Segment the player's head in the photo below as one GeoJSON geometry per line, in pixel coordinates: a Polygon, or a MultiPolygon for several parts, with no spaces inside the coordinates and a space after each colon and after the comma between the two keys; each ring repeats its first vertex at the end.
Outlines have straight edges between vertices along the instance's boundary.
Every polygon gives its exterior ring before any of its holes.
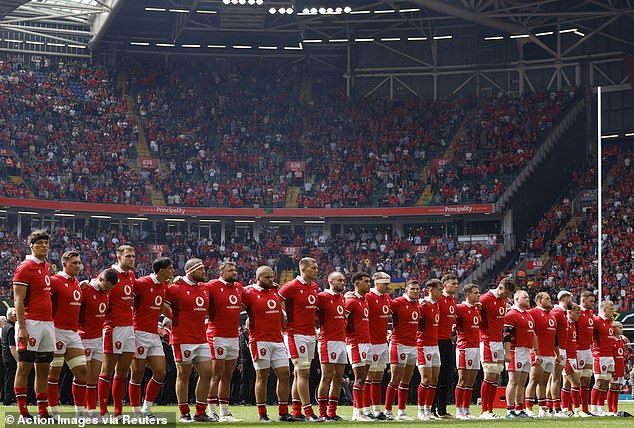
{"type": "Polygon", "coordinates": [[[380,293],[386,293],[389,289],[391,281],[390,275],[384,272],[376,272],[372,277],[374,284],[374,288],[380,293]]]}
{"type": "Polygon", "coordinates": [[[405,291],[405,295],[411,300],[417,300],[420,296],[420,282],[414,279],[411,279],[406,282],[405,291]]]}
{"type": "Polygon", "coordinates": [[[549,311],[553,306],[550,296],[547,292],[540,292],[535,295],[535,296],[534,300],[537,306],[545,310],[549,311]]]}
{"type": "Polygon", "coordinates": [[[328,281],[330,290],[336,293],[342,293],[345,288],[345,279],[344,275],[340,272],[335,271],[328,274],[328,281]]]}
{"type": "Polygon", "coordinates": [[[567,314],[568,318],[569,319],[574,322],[576,322],[579,320],[581,308],[580,306],[574,303],[571,306],[571,308],[567,310],[567,314]]]}
{"type": "Polygon", "coordinates": [[[200,282],[205,281],[206,277],[205,267],[201,259],[193,258],[188,260],[185,264],[185,271],[187,278],[191,281],[196,283],[200,282]]]}
{"type": "Polygon", "coordinates": [[[7,320],[11,321],[11,322],[15,323],[17,319],[16,313],[16,309],[13,307],[9,308],[8,307],[6,314],[7,320]]]}
{"type": "Polygon", "coordinates": [[[356,272],[351,276],[351,281],[354,287],[355,291],[364,296],[368,291],[369,293],[371,279],[367,273],[361,272],[356,272]]]}
{"type": "Polygon", "coordinates": [[[458,289],[458,280],[456,274],[452,273],[448,273],[443,276],[441,280],[443,285],[444,292],[450,295],[455,295],[458,289]]]}
{"type": "Polygon", "coordinates": [[[318,271],[318,265],[316,260],[310,257],[306,257],[299,260],[299,265],[300,273],[304,279],[304,280],[309,281],[313,281],[317,279],[318,271]]]}
{"type": "Polygon", "coordinates": [[[468,283],[463,288],[463,294],[466,300],[469,304],[474,305],[479,302],[480,292],[478,285],[472,283],[468,283]]]}
{"type": "Polygon", "coordinates": [[[523,290],[519,290],[515,292],[514,297],[514,302],[517,307],[523,310],[529,309],[530,305],[530,298],[527,292],[523,290]]]}
{"type": "Polygon", "coordinates": [[[256,273],[256,284],[261,287],[265,289],[270,289],[275,288],[274,278],[274,274],[273,270],[270,266],[264,265],[257,268],[256,273]]]}
{"type": "Polygon", "coordinates": [[[623,326],[621,322],[617,321],[613,321],[612,324],[614,330],[614,334],[615,336],[619,336],[623,334],[623,326]]]}
{"type": "Polygon", "coordinates": [[[225,261],[220,263],[219,267],[220,277],[225,281],[232,284],[236,281],[237,277],[237,271],[236,264],[231,261],[225,261]]]}
{"type": "Polygon", "coordinates": [[[442,294],[443,287],[441,281],[435,278],[428,280],[425,284],[426,288],[428,292],[428,296],[434,301],[438,300],[442,294]]]}
{"type": "Polygon", "coordinates": [[[32,255],[40,260],[45,260],[48,254],[49,244],[50,239],[49,235],[46,231],[42,230],[35,230],[28,236],[27,241],[29,246],[31,250],[32,255]]]}
{"type": "Polygon", "coordinates": [[[118,262],[119,267],[124,271],[128,271],[134,269],[135,263],[135,251],[133,247],[129,245],[120,245],[116,250],[116,255],[118,262]]]}
{"type": "Polygon", "coordinates": [[[600,312],[605,318],[609,319],[613,319],[614,313],[614,303],[611,301],[607,300],[603,300],[601,303],[600,308],[600,312]]]}
{"type": "Polygon", "coordinates": [[[594,293],[588,290],[586,290],[581,293],[581,304],[582,308],[586,310],[590,310],[594,309],[595,302],[595,298],[594,293]]]}
{"type": "Polygon", "coordinates": [[[505,277],[498,283],[497,288],[497,292],[500,297],[504,299],[507,299],[514,295],[516,287],[514,280],[510,277],[505,277]]]}
{"type": "Polygon", "coordinates": [[[98,278],[98,286],[101,291],[105,293],[110,291],[117,284],[119,279],[118,272],[112,268],[108,268],[101,273],[98,278]]]}
{"type": "Polygon", "coordinates": [[[166,257],[159,257],[152,263],[153,271],[159,281],[163,283],[173,280],[174,276],[174,269],[173,264],[170,258],[166,257]]]}
{"type": "Polygon", "coordinates": [[[561,290],[558,294],[557,296],[558,302],[560,306],[567,310],[570,309],[571,306],[573,302],[572,300],[573,296],[569,291],[565,290],[561,290]]]}
{"type": "Polygon", "coordinates": [[[82,265],[79,252],[73,250],[64,252],[61,258],[63,270],[66,274],[72,277],[76,277],[79,273],[81,271],[82,265]]]}

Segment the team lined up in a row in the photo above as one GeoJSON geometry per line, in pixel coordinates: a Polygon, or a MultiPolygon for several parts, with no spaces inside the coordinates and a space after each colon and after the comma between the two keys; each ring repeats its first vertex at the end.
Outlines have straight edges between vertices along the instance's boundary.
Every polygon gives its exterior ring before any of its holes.
{"type": "MultiPolygon", "coordinates": [[[[535,385],[542,416],[549,404],[559,407],[559,387],[564,366],[563,406],[571,415],[586,416],[593,357],[596,383],[592,393],[593,413],[600,413],[614,372],[611,393],[616,391],[623,369],[623,341],[612,325],[613,305],[603,302],[600,317],[593,317],[594,297],[590,292],[582,295],[583,311],[571,303],[571,293],[560,291],[558,307],[549,312],[550,297],[538,294],[538,308],[527,310],[530,305],[526,291],[515,292],[515,305],[507,311],[507,303],[516,288],[509,278],[481,297],[476,285],[464,286],[465,303],[456,306],[457,278],[452,274],[425,282],[429,296],[420,300],[421,284],[410,279],[402,297],[391,300],[388,294],[390,276],[379,271],[372,278],[361,272],[352,276],[354,291],[344,294],[345,277],[337,271],[328,275],[329,289],[320,293],[315,281],[319,269],[314,258],[300,260],[300,276],[279,288],[270,267],[262,266],[256,270],[256,283],[245,288],[235,281],[237,273],[233,262],[220,265],[220,278],[205,283],[205,267],[199,258],[187,261],[184,276],[174,278],[174,268],[168,257],[155,260],[152,275],[136,279],[134,275],[134,248],[124,245],[117,249],[117,263],[89,282],[76,280],[82,266],[78,252],[70,251],[62,256],[63,271],[49,278],[47,261],[49,235],[36,231],[28,237],[32,252],[15,272],[16,339],[19,360],[14,387],[21,415],[27,416],[26,380],[34,363],[36,371],[35,387],[40,417],[58,411],[57,377],[65,360],[74,375],[73,396],[77,414],[96,415],[97,397],[101,415],[106,415],[111,390],[115,415],[121,415],[128,372],[132,371],[127,393],[135,413],[149,415],[165,375],[165,358],[156,325],[162,313],[173,321],[170,339],[177,365],[176,391],[182,421],[238,421],[228,410],[230,382],[239,350],[240,311],[247,309],[250,348],[256,372],[255,394],[261,421],[269,421],[266,411],[266,384],[271,367],[277,375],[279,421],[341,420],[336,413],[343,370],[349,361],[355,374],[353,420],[364,421],[379,419],[411,420],[405,409],[413,369],[418,365],[422,380],[418,390],[419,420],[435,419],[432,409],[440,367],[439,336],[458,331],[456,362],[459,378],[456,394],[457,418],[470,419],[471,390],[481,365],[486,376],[481,389],[483,418],[494,418],[493,401],[505,360],[510,378],[507,395],[509,417],[524,416],[524,387],[529,370],[531,374],[525,406],[532,407],[535,385]],[[318,344],[322,378],[318,391],[319,417],[313,413],[308,383],[311,361],[318,344]],[[195,415],[192,419],[186,395],[193,364],[198,372],[195,415]],[[141,384],[146,360],[153,372],[141,407],[141,384]],[[387,364],[391,363],[391,380],[382,404],[381,381],[387,364]],[[292,408],[289,414],[289,357],[293,363],[292,408]],[[391,414],[395,398],[399,404],[396,415],[391,414]],[[315,320],[319,321],[319,338],[315,330],[315,320]],[[393,324],[388,342],[390,316],[393,324]]],[[[613,394],[609,398],[610,410],[614,410],[613,394]]]]}

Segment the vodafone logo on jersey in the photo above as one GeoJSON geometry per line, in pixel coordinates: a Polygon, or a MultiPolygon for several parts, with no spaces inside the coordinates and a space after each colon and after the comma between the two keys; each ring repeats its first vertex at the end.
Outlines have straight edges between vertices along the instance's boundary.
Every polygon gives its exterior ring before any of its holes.
{"type": "Polygon", "coordinates": [[[619,356],[623,356],[624,354],[624,350],[621,348],[619,348],[617,352],[619,356]]]}
{"type": "Polygon", "coordinates": [[[473,323],[474,325],[478,325],[479,323],[479,318],[475,316],[473,318],[473,323]]]}
{"type": "Polygon", "coordinates": [[[387,315],[388,314],[390,310],[388,306],[383,304],[382,309],[383,314],[387,315]]]}
{"type": "Polygon", "coordinates": [[[450,314],[454,314],[455,312],[455,308],[452,304],[450,307],[449,305],[449,312],[450,314]]]}
{"type": "Polygon", "coordinates": [[[338,305],[336,309],[336,310],[339,315],[343,315],[344,311],[344,310],[343,306],[339,305],[338,305]]]}
{"type": "Polygon", "coordinates": [[[613,328],[609,328],[608,331],[608,332],[611,337],[614,333],[613,328]]]}
{"type": "Polygon", "coordinates": [[[413,311],[415,312],[412,312],[411,316],[412,320],[417,320],[419,317],[419,313],[417,311],[413,311]]]}
{"type": "Polygon", "coordinates": [[[504,314],[505,316],[506,311],[505,307],[500,307],[499,310],[499,314],[503,316],[504,314]]]}
{"type": "Polygon", "coordinates": [[[268,308],[271,309],[271,310],[276,308],[277,307],[277,303],[276,301],[271,299],[272,300],[268,300],[267,303],[268,308]]]}
{"type": "Polygon", "coordinates": [[[45,279],[45,284],[48,286],[50,286],[50,278],[47,274],[44,279],[45,279]]]}
{"type": "Polygon", "coordinates": [[[437,323],[438,323],[440,318],[439,314],[436,314],[434,318],[434,322],[437,323]]]}
{"type": "Polygon", "coordinates": [[[130,296],[132,293],[132,289],[130,285],[126,285],[123,287],[124,293],[126,296],[130,296]]]}
{"type": "Polygon", "coordinates": [[[577,338],[577,334],[576,331],[573,331],[572,334],[573,339],[576,339],[577,338]]]}
{"type": "Polygon", "coordinates": [[[161,296],[159,295],[157,295],[154,300],[154,302],[155,306],[160,307],[162,304],[163,300],[161,296]]]}
{"type": "Polygon", "coordinates": [[[74,290],[73,293],[73,297],[76,302],[80,300],[81,298],[81,292],[78,290],[74,290]]]}
{"type": "Polygon", "coordinates": [[[528,322],[528,326],[531,330],[534,326],[533,322],[529,320],[528,322]]]}
{"type": "Polygon", "coordinates": [[[589,326],[593,326],[594,322],[592,318],[589,318],[588,320],[588,324],[589,326]]]}
{"type": "Polygon", "coordinates": [[[105,313],[107,306],[108,305],[104,302],[103,302],[99,304],[98,310],[100,314],[101,314],[105,313]]]}
{"type": "Polygon", "coordinates": [[[369,312],[368,308],[364,308],[363,313],[364,313],[364,317],[368,317],[369,316],[369,312]]]}
{"type": "Polygon", "coordinates": [[[548,322],[548,323],[550,327],[554,327],[555,323],[553,319],[549,319],[548,322]]]}
{"type": "Polygon", "coordinates": [[[316,298],[315,296],[311,294],[312,295],[308,295],[308,299],[307,297],[308,302],[310,305],[314,305],[316,302],[316,298]]]}
{"type": "Polygon", "coordinates": [[[204,298],[200,296],[198,296],[197,298],[196,296],[195,302],[198,307],[202,307],[204,304],[204,298]]]}
{"type": "Polygon", "coordinates": [[[237,296],[233,295],[230,295],[228,299],[230,304],[232,305],[236,305],[238,301],[238,300],[237,296]]]}

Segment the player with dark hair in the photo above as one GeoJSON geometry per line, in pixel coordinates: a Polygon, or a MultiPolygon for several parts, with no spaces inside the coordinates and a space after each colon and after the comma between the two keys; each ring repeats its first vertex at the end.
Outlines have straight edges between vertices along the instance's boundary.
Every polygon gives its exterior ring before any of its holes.
{"type": "Polygon", "coordinates": [[[498,415],[494,413],[493,407],[500,377],[504,367],[505,353],[503,341],[504,319],[507,309],[507,302],[515,291],[515,284],[511,277],[502,279],[497,285],[492,283],[489,291],[480,296],[482,323],[480,327],[480,356],[484,377],[481,387],[482,412],[479,418],[486,419],[499,419],[498,415]]]}
{"type": "Polygon", "coordinates": [[[572,307],[572,295],[569,291],[561,290],[557,296],[558,302],[553,308],[551,313],[556,322],[556,327],[557,341],[559,356],[555,362],[554,369],[549,377],[547,392],[548,396],[547,403],[548,410],[556,417],[563,417],[567,416],[561,410],[561,397],[562,373],[567,359],[566,354],[568,331],[567,311],[572,307]]]}
{"type": "Polygon", "coordinates": [[[353,398],[353,410],[352,421],[368,422],[374,420],[364,413],[364,395],[365,381],[371,361],[369,360],[370,344],[369,311],[365,296],[370,291],[370,276],[362,272],[357,272],[350,277],[354,287],[353,296],[345,299],[346,321],[346,348],[349,362],[354,373],[353,398]]]}
{"type": "Polygon", "coordinates": [[[456,364],[458,371],[458,382],[455,393],[456,401],[456,419],[478,419],[470,413],[470,407],[474,384],[480,368],[479,345],[479,331],[482,320],[479,305],[480,290],[476,284],[466,284],[463,288],[464,302],[456,306],[456,325],[457,337],[456,364]]]}
{"type": "Polygon", "coordinates": [[[455,349],[452,339],[452,335],[455,324],[456,299],[455,295],[458,289],[458,281],[457,276],[453,273],[449,273],[444,275],[441,279],[443,286],[443,291],[437,303],[439,308],[440,318],[438,336],[438,343],[441,359],[441,365],[438,380],[438,389],[432,410],[432,414],[436,415],[442,419],[450,419],[454,417],[447,412],[447,405],[454,377],[455,363],[455,349]]]}
{"type": "Polygon", "coordinates": [[[121,416],[123,408],[123,401],[129,369],[135,350],[135,341],[133,321],[132,294],[135,278],[133,271],[135,264],[135,249],[128,245],[122,245],[115,250],[118,262],[110,267],[118,272],[119,280],[117,284],[109,293],[109,305],[106,315],[103,334],[104,358],[98,384],[98,393],[100,413],[103,417],[108,411],[108,402],[112,383],[112,393],[115,417],[121,416]]]}
{"type": "Polygon", "coordinates": [[[172,311],[172,330],[170,336],[170,342],[172,346],[177,369],[176,386],[176,392],[180,414],[180,422],[213,422],[218,420],[206,414],[206,403],[211,377],[211,354],[205,333],[205,321],[208,309],[209,297],[207,290],[202,284],[206,277],[205,268],[201,259],[193,258],[187,261],[185,265],[185,276],[175,278],[174,283],[167,288],[165,301],[172,311]],[[188,400],[189,381],[194,365],[198,374],[198,379],[195,391],[196,402],[195,407],[195,414],[192,420],[188,400]]]}
{"type": "Polygon", "coordinates": [[[318,314],[320,330],[319,335],[319,354],[321,365],[321,379],[317,394],[320,416],[327,421],[341,421],[342,419],[336,414],[343,377],[343,373],[347,363],[346,352],[346,333],[345,300],[342,294],[345,289],[345,276],[339,272],[331,272],[328,277],[329,288],[318,294],[318,314]]]}
{"type": "Polygon", "coordinates": [[[153,273],[135,280],[133,288],[134,304],[133,316],[135,340],[135,357],[131,365],[131,372],[128,393],[131,407],[136,415],[151,415],[152,406],[160,390],[166,375],[166,364],[163,346],[157,328],[160,317],[163,313],[170,319],[172,314],[165,302],[165,297],[168,286],[174,280],[174,268],[171,260],[166,257],[160,257],[153,262],[153,273]],[[146,361],[152,370],[152,375],[146,387],[145,397],[141,408],[141,385],[145,372],[146,361]]]}
{"type": "Polygon", "coordinates": [[[209,308],[207,329],[206,333],[212,356],[212,377],[207,402],[208,412],[211,417],[218,416],[219,422],[241,422],[229,412],[229,404],[231,380],[236,364],[239,352],[239,339],[240,313],[242,309],[242,300],[243,286],[235,280],[238,275],[235,262],[226,261],[221,263],[219,267],[220,277],[212,280],[205,284],[209,294],[209,308]],[[219,416],[216,410],[217,403],[219,408],[219,416]]]}
{"type": "Polygon", "coordinates": [[[66,251],[61,258],[63,269],[51,278],[51,291],[56,339],[56,348],[54,357],[50,367],[48,379],[48,396],[50,412],[54,415],[59,414],[58,404],[59,400],[58,379],[65,361],[73,375],[72,392],[76,416],[82,416],[85,409],[86,381],[86,358],[83,343],[78,331],[78,324],[82,301],[82,290],[79,282],[76,277],[81,270],[81,261],[79,251],[66,251]]]}
{"type": "Polygon", "coordinates": [[[561,392],[562,402],[562,408],[566,411],[568,416],[581,417],[590,417],[590,415],[582,411],[580,407],[581,402],[579,368],[577,361],[577,325],[580,315],[580,306],[574,303],[571,309],[567,311],[568,329],[568,337],[566,353],[567,357],[566,365],[564,367],[564,378],[563,387],[561,392]]]}
{"type": "Polygon", "coordinates": [[[619,395],[625,382],[625,346],[629,341],[623,334],[623,326],[621,322],[617,321],[613,321],[614,336],[613,345],[614,371],[610,383],[607,397],[608,411],[607,416],[615,416],[618,411],[618,407],[619,395]]]}
{"type": "Polygon", "coordinates": [[[577,361],[580,374],[582,411],[589,415],[590,388],[593,372],[593,359],[592,350],[594,330],[594,317],[595,295],[590,291],[586,290],[581,293],[581,300],[580,304],[581,308],[579,319],[577,322],[577,329],[578,333],[577,340],[577,361]]]}
{"type": "Polygon", "coordinates": [[[418,419],[423,420],[436,420],[437,418],[431,411],[436,391],[441,362],[440,359],[440,352],[438,346],[438,328],[440,320],[440,315],[437,302],[442,294],[442,282],[437,279],[432,279],[427,281],[425,285],[428,292],[427,298],[421,299],[420,318],[417,334],[418,361],[417,362],[419,371],[421,375],[421,383],[418,389],[418,419]]]}
{"type": "Polygon", "coordinates": [[[292,387],[292,416],[298,418],[302,417],[303,408],[306,420],[312,422],[324,421],[315,414],[312,407],[309,386],[310,369],[312,360],[315,354],[316,340],[315,328],[317,305],[317,298],[319,291],[318,285],[314,282],[317,278],[318,272],[318,265],[315,259],[306,257],[299,261],[300,275],[282,286],[279,293],[287,314],[287,321],[284,337],[289,354],[294,366],[294,377],[292,387]]]}
{"type": "Polygon", "coordinates": [[[15,336],[18,354],[17,367],[14,383],[14,390],[20,415],[27,419],[32,420],[27,407],[27,381],[31,371],[35,366],[35,390],[39,417],[48,417],[48,392],[47,381],[50,364],[53,360],[55,347],[55,330],[52,310],[51,289],[49,273],[51,268],[46,260],[49,248],[49,236],[46,232],[38,230],[31,233],[27,239],[31,252],[17,268],[13,278],[14,302],[16,313],[15,336]]]}

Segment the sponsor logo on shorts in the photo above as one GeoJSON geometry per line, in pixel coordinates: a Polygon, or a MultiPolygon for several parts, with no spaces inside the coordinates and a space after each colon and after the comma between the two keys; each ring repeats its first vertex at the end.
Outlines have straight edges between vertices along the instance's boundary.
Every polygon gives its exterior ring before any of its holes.
{"type": "Polygon", "coordinates": [[[29,337],[29,344],[32,348],[33,347],[35,346],[37,342],[35,338],[31,337],[30,339],[29,337]]]}
{"type": "Polygon", "coordinates": [[[379,356],[376,354],[374,354],[372,358],[372,360],[376,362],[377,360],[378,362],[379,356]]]}
{"type": "Polygon", "coordinates": [[[220,347],[218,347],[216,353],[221,356],[224,354],[224,348],[220,347]]]}
{"type": "Polygon", "coordinates": [[[85,351],[85,355],[86,357],[90,357],[90,356],[92,352],[93,351],[89,348],[86,348],[85,351]]]}
{"type": "Polygon", "coordinates": [[[367,355],[366,352],[363,352],[362,351],[361,356],[363,360],[367,359],[367,355]]]}
{"type": "Polygon", "coordinates": [[[302,345],[302,346],[299,347],[299,352],[302,354],[306,353],[306,347],[302,345]]]}
{"type": "Polygon", "coordinates": [[[473,366],[473,360],[471,359],[470,358],[467,362],[467,364],[469,367],[473,366]]]}
{"type": "Polygon", "coordinates": [[[62,350],[63,348],[63,343],[62,341],[58,341],[56,344],[57,351],[58,350],[62,350]]]}
{"type": "Polygon", "coordinates": [[[404,360],[406,359],[406,355],[405,353],[401,353],[400,356],[400,360],[404,360]]]}
{"type": "Polygon", "coordinates": [[[335,360],[337,358],[337,354],[335,352],[331,352],[330,356],[331,360],[335,360]]]}
{"type": "Polygon", "coordinates": [[[261,348],[260,351],[260,355],[264,357],[265,355],[266,357],[267,350],[265,348],[261,348]]]}
{"type": "Polygon", "coordinates": [[[143,355],[145,350],[143,346],[139,346],[137,349],[137,353],[140,355],[143,355]]]}
{"type": "Polygon", "coordinates": [[[191,351],[189,350],[185,350],[183,354],[184,354],[185,358],[189,358],[191,355],[191,351]]]}

